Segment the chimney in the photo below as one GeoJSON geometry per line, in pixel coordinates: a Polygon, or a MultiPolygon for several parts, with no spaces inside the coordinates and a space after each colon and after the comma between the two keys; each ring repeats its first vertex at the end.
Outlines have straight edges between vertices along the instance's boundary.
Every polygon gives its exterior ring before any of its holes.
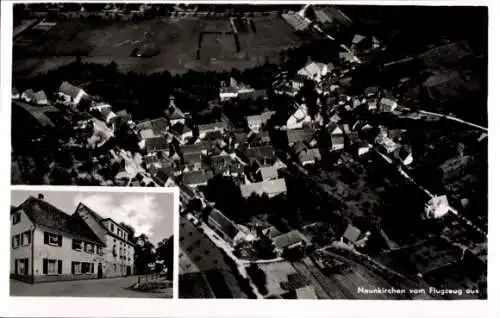
{"type": "Polygon", "coordinates": [[[44,200],[44,195],[41,193],[38,194],[38,199],[43,200],[44,200]]]}

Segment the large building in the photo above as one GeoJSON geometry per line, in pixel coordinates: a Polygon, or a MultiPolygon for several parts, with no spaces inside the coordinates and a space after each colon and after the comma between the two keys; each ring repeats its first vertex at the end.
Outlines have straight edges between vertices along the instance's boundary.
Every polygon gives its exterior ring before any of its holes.
{"type": "Polygon", "coordinates": [[[65,213],[44,200],[42,195],[37,198],[30,197],[17,207],[11,209],[11,277],[33,283],[37,282],[67,280],[92,279],[130,275],[134,273],[134,244],[128,240],[129,232],[110,218],[104,219],[81,203],[72,215],[65,213]]]}

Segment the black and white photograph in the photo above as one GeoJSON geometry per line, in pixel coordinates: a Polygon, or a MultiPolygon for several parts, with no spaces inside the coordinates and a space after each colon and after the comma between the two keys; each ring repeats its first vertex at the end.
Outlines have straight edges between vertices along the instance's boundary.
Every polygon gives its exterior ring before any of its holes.
{"type": "Polygon", "coordinates": [[[173,298],[174,250],[174,191],[120,191],[118,187],[109,192],[103,188],[96,192],[88,189],[67,188],[63,191],[55,188],[40,187],[11,190],[11,212],[10,295],[16,296],[113,297],[138,298],[173,298]]]}
{"type": "MultiPolygon", "coordinates": [[[[438,300],[487,299],[488,171],[488,6],[365,5],[204,3],[16,3],[13,7],[11,114],[11,181],[13,185],[140,187],[179,188],[178,227],[179,252],[174,255],[178,263],[179,299],[319,299],[438,300]]],[[[25,261],[24,255],[10,261],[14,276],[36,282],[31,285],[14,281],[18,292],[35,293],[45,272],[74,278],[72,260],[64,258],[61,267],[50,259],[44,268],[41,258],[25,261]]],[[[149,232],[110,209],[95,207],[102,219],[133,226],[136,235],[146,233],[153,247],[144,266],[158,263],[158,244],[172,232],[149,232]]],[[[72,218],[79,202],[57,202],[59,196],[47,193],[43,197],[72,218]]],[[[37,195],[20,197],[11,211],[28,213],[37,195]]],[[[76,238],[106,250],[111,247],[92,235],[76,238]]],[[[118,278],[141,287],[135,263],[130,278],[118,278]]],[[[13,233],[12,246],[27,244],[22,232],[13,233]]],[[[126,288],[118,291],[116,284],[103,293],[140,293],[126,288]]],[[[88,291],[104,280],[93,280],[75,293],[88,291]]],[[[48,240],[68,239],[65,232],[48,240]]],[[[99,274],[96,261],[90,276],[99,274]]],[[[154,230],[157,223],[146,223],[154,230]]]]}

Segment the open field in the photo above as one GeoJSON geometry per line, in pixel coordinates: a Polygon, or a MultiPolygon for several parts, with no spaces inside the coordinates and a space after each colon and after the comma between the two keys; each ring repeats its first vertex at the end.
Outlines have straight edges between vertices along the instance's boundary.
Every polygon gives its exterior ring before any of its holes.
{"type": "Polygon", "coordinates": [[[225,18],[215,19],[185,17],[183,18],[160,18],[141,22],[127,21],[101,21],[77,20],[61,21],[51,28],[44,30],[32,28],[19,35],[14,42],[13,76],[26,76],[47,71],[72,62],[79,55],[84,62],[100,63],[107,64],[114,60],[122,72],[134,71],[141,73],[151,73],[167,70],[173,73],[181,73],[191,69],[195,70],[220,71],[233,68],[242,69],[255,66],[270,61],[277,61],[281,50],[300,44],[301,40],[295,35],[292,28],[279,18],[273,17],[254,17],[253,22],[256,32],[249,32],[233,35],[229,19],[225,18]],[[133,50],[145,50],[153,53],[151,57],[131,57],[133,50]],[[241,42],[241,50],[237,50],[237,42],[241,42]],[[198,48],[203,58],[198,59],[198,48]],[[200,42],[200,34],[204,35],[200,42]]]}

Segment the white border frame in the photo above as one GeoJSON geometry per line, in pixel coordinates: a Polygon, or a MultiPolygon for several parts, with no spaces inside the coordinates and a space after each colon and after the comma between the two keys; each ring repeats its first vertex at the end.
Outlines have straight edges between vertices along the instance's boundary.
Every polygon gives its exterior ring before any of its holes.
{"type": "MultiPolygon", "coordinates": [[[[41,186],[19,185],[11,185],[9,193],[9,200],[13,191],[30,191],[44,193],[56,192],[87,193],[97,194],[116,193],[153,194],[160,194],[173,195],[172,219],[172,233],[174,240],[174,244],[173,283],[173,294],[170,300],[178,298],[178,263],[179,247],[178,243],[179,229],[179,219],[180,193],[178,187],[133,187],[99,186],[49,186],[45,185],[41,186]]],[[[89,297],[60,297],[66,299],[80,299],[84,300],[89,297]]],[[[16,297],[8,295],[10,299],[15,299],[26,298],[24,297],[16,297]]],[[[126,300],[130,300],[130,298],[114,298],[112,299],[126,300]]],[[[25,297],[28,299],[35,299],[40,297],[25,297]]],[[[10,236],[10,229],[9,227],[8,235],[10,236]]],[[[111,299],[109,298],[103,297],[102,299],[111,299]]],[[[161,299],[164,301],[170,299],[161,299]]],[[[49,298],[42,298],[45,300],[49,298]]],[[[8,223],[10,228],[10,222],[8,223]]],[[[89,298],[93,299],[97,298],[89,298]]]]}

